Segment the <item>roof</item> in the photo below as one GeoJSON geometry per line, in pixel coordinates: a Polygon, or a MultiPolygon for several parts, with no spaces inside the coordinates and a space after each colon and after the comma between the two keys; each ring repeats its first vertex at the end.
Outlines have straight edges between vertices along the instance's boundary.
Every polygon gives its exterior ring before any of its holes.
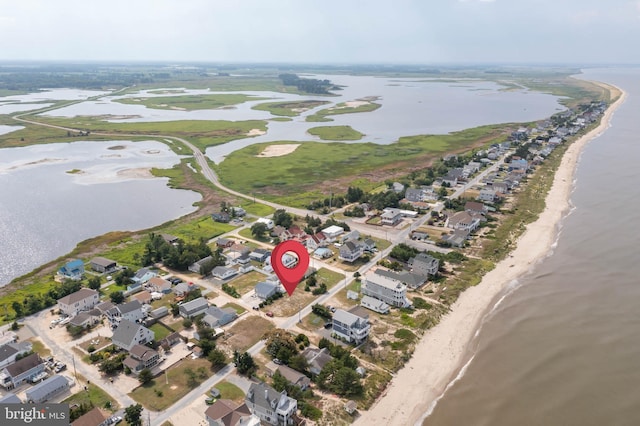
{"type": "Polygon", "coordinates": [[[366,295],[364,295],[361,300],[361,305],[365,305],[369,306],[374,307],[380,310],[387,310],[390,308],[389,305],[382,301],[373,297],[366,295]]]}
{"type": "Polygon", "coordinates": [[[348,312],[361,318],[364,319],[368,320],[369,316],[369,314],[366,309],[365,309],[358,305],[355,306],[348,310],[348,312]]]}
{"type": "Polygon", "coordinates": [[[394,290],[402,290],[403,285],[406,289],[406,286],[398,279],[391,278],[380,274],[376,272],[374,274],[370,271],[365,274],[366,281],[380,286],[386,288],[394,290]]]}
{"type": "Polygon", "coordinates": [[[161,286],[167,286],[171,287],[171,283],[163,278],[159,276],[155,276],[148,281],[149,284],[152,285],[160,287],[161,286]]]}
{"type": "Polygon", "coordinates": [[[62,386],[68,386],[69,384],[68,380],[63,376],[59,375],[55,375],[50,377],[26,391],[26,396],[27,400],[39,401],[44,398],[53,390],[62,386]]]}
{"type": "Polygon", "coordinates": [[[361,319],[360,316],[356,315],[352,313],[341,309],[337,309],[333,316],[333,320],[345,324],[350,325],[357,322],[361,319]]]}
{"type": "Polygon", "coordinates": [[[322,232],[326,235],[327,233],[330,234],[339,234],[345,231],[344,230],[342,227],[336,225],[332,225],[326,228],[321,231],[322,232]]]}
{"type": "Polygon", "coordinates": [[[132,322],[128,320],[124,319],[120,323],[113,333],[112,340],[114,342],[122,342],[127,344],[127,345],[131,343],[139,330],[146,327],[139,324],[132,322]]]}
{"type": "Polygon", "coordinates": [[[145,361],[152,358],[158,354],[156,351],[144,345],[136,344],[129,350],[129,354],[140,360],[145,361]]]}
{"type": "Polygon", "coordinates": [[[106,268],[113,265],[117,263],[116,261],[102,257],[96,257],[92,259],[91,259],[90,263],[98,265],[106,268]]]}
{"type": "Polygon", "coordinates": [[[260,282],[256,285],[255,289],[256,293],[268,293],[276,289],[276,284],[269,282],[260,282]]]}
{"type": "Polygon", "coordinates": [[[17,361],[6,367],[7,372],[9,373],[11,377],[15,377],[43,363],[38,354],[37,353],[33,353],[17,361]]]}
{"type": "Polygon", "coordinates": [[[116,306],[111,302],[109,301],[104,301],[106,302],[99,303],[99,304],[94,307],[103,313],[111,309],[116,306]]]}
{"type": "Polygon", "coordinates": [[[252,402],[259,407],[271,408],[271,404],[275,401],[279,410],[287,411],[291,408],[289,406],[294,399],[287,396],[285,390],[281,393],[277,391],[270,386],[264,383],[252,383],[245,399],[252,402]]]}
{"type": "Polygon", "coordinates": [[[294,384],[303,384],[310,385],[310,379],[303,374],[285,365],[280,365],[277,369],[284,378],[288,381],[294,384]]]}
{"type": "Polygon", "coordinates": [[[195,299],[180,305],[180,308],[185,310],[187,313],[192,312],[207,308],[209,306],[207,300],[203,297],[199,297],[195,299]]]}
{"type": "Polygon", "coordinates": [[[305,358],[311,367],[314,367],[320,370],[330,361],[334,359],[328,352],[327,348],[320,349],[308,347],[301,353],[305,358]]]}
{"type": "Polygon", "coordinates": [[[17,344],[11,343],[0,347],[0,362],[2,362],[19,352],[19,347],[17,344]]]}
{"type": "Polygon", "coordinates": [[[104,422],[107,418],[100,409],[96,407],[83,415],[74,421],[70,426],[97,426],[104,422]]]}
{"type": "Polygon", "coordinates": [[[241,423],[240,422],[241,418],[251,416],[251,412],[245,403],[239,406],[234,402],[230,400],[220,399],[206,409],[205,414],[208,418],[219,421],[226,426],[235,426],[241,423]]]}
{"type": "Polygon", "coordinates": [[[481,212],[485,210],[485,206],[483,203],[471,201],[467,201],[464,206],[465,210],[471,210],[481,212]]]}
{"type": "Polygon", "coordinates": [[[225,266],[217,266],[212,270],[212,274],[215,275],[224,275],[231,272],[236,273],[237,273],[237,271],[233,269],[224,267],[225,266]]]}
{"type": "Polygon", "coordinates": [[[439,262],[437,259],[430,255],[426,253],[419,253],[413,258],[412,262],[415,266],[415,262],[428,264],[432,265],[439,262]]]}
{"type": "Polygon", "coordinates": [[[87,288],[81,288],[80,290],[58,299],[58,302],[63,304],[70,305],[74,304],[88,298],[95,297],[93,296],[98,295],[98,291],[87,288]]]}
{"type": "Polygon", "coordinates": [[[237,315],[236,311],[232,308],[228,307],[229,308],[219,308],[215,306],[211,306],[206,310],[206,314],[210,315],[215,318],[217,319],[221,319],[223,318],[225,314],[230,315],[236,316],[237,315]]]}
{"type": "Polygon", "coordinates": [[[69,324],[76,326],[83,326],[83,323],[90,319],[91,319],[92,316],[87,313],[83,312],[82,312],[73,317],[69,322],[69,324]]]}
{"type": "MultiPolygon", "coordinates": [[[[133,294],[134,301],[136,301],[140,303],[146,303],[150,301],[152,297],[151,293],[149,291],[145,290],[143,291],[138,293],[134,295],[133,294]]],[[[158,293],[161,294],[163,293],[158,293]]]]}
{"type": "Polygon", "coordinates": [[[123,304],[117,306],[117,307],[122,314],[129,313],[137,310],[142,308],[142,305],[139,300],[133,300],[133,301],[123,304]]]}
{"type": "Polygon", "coordinates": [[[353,242],[351,241],[347,241],[340,249],[341,252],[343,248],[347,248],[345,249],[351,252],[354,252],[358,250],[358,246],[353,242]]]}
{"type": "Polygon", "coordinates": [[[20,403],[22,403],[22,402],[16,395],[12,393],[9,393],[3,397],[0,398],[0,404],[20,403]]]}

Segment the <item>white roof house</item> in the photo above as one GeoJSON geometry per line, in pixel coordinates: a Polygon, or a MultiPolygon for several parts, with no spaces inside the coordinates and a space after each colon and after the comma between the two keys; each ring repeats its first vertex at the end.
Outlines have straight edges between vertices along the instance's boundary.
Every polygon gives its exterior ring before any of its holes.
{"type": "Polygon", "coordinates": [[[345,231],[342,227],[336,225],[332,225],[320,231],[328,238],[326,239],[334,239],[345,231]]]}

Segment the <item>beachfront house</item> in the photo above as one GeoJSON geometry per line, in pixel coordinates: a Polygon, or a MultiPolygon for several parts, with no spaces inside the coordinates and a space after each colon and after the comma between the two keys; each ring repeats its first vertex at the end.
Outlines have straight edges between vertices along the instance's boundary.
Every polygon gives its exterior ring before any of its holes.
{"type": "Polygon", "coordinates": [[[361,292],[365,295],[373,297],[386,303],[391,306],[400,307],[408,307],[412,305],[406,296],[407,286],[400,281],[383,275],[377,274],[373,271],[368,271],[365,275],[361,288],[361,292]]]}
{"type": "Polygon", "coordinates": [[[293,424],[293,418],[297,410],[297,402],[295,399],[288,397],[286,391],[278,392],[270,386],[264,383],[251,383],[249,390],[245,398],[245,402],[251,413],[257,416],[264,423],[272,425],[288,425],[293,424]]]}
{"type": "Polygon", "coordinates": [[[368,337],[370,330],[370,326],[367,313],[362,312],[362,308],[356,307],[348,311],[337,309],[333,316],[332,331],[336,336],[348,342],[356,344],[356,345],[362,343],[368,337]]]}

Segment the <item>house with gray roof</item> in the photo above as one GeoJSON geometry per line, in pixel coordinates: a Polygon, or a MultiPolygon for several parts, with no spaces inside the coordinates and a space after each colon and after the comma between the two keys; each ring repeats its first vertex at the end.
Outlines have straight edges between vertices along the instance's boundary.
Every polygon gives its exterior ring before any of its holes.
{"type": "Polygon", "coordinates": [[[215,306],[212,306],[205,310],[205,315],[202,320],[207,326],[211,328],[220,327],[225,325],[233,321],[238,317],[237,313],[234,309],[230,307],[224,308],[219,308],[215,306]]]}
{"type": "Polygon", "coordinates": [[[0,371],[0,385],[6,389],[11,390],[41,373],[45,370],[45,364],[38,354],[33,353],[9,365],[0,371]]]}
{"type": "Polygon", "coordinates": [[[276,370],[290,383],[298,387],[302,390],[306,390],[310,386],[311,380],[305,375],[285,365],[279,365],[276,370]]]}
{"type": "Polygon", "coordinates": [[[334,334],[350,343],[359,344],[363,342],[368,337],[370,330],[370,324],[368,319],[368,315],[360,316],[351,312],[340,309],[337,309],[333,316],[332,330],[334,334]]]}
{"type": "Polygon", "coordinates": [[[142,345],[152,341],[154,338],[154,332],[140,324],[135,323],[128,320],[122,320],[114,331],[112,338],[112,343],[124,350],[130,351],[132,347],[138,344],[142,345]]]}
{"type": "Polygon", "coordinates": [[[213,261],[213,257],[212,256],[208,256],[195,262],[189,266],[188,270],[194,273],[198,274],[205,275],[206,267],[213,261]]]}
{"type": "Polygon", "coordinates": [[[448,243],[456,247],[463,247],[468,239],[470,234],[468,230],[458,229],[460,230],[456,230],[451,234],[444,235],[442,238],[443,241],[448,243]]]}
{"type": "Polygon", "coordinates": [[[400,272],[396,272],[382,268],[377,268],[374,272],[379,275],[398,281],[406,285],[408,288],[415,289],[420,287],[426,283],[428,279],[427,275],[412,273],[405,271],[400,272]]]}
{"type": "Polygon", "coordinates": [[[245,398],[245,402],[251,413],[259,417],[262,422],[276,426],[293,424],[293,418],[297,410],[297,402],[295,399],[288,397],[286,391],[278,392],[270,386],[264,383],[252,383],[245,398]]]}
{"type": "Polygon", "coordinates": [[[122,363],[129,368],[133,374],[138,375],[144,368],[151,369],[157,365],[161,360],[159,353],[151,348],[138,344],[133,346],[129,352],[129,356],[122,363]]]}
{"type": "Polygon", "coordinates": [[[107,311],[106,316],[112,328],[117,326],[122,320],[127,320],[133,322],[139,321],[145,317],[145,313],[143,312],[142,305],[139,300],[133,300],[133,301],[115,306],[107,311]]]}
{"type": "Polygon", "coordinates": [[[353,262],[362,256],[363,252],[363,245],[357,242],[352,241],[348,241],[342,245],[339,250],[339,259],[348,262],[353,262]]]}
{"type": "Polygon", "coordinates": [[[100,320],[101,315],[100,311],[96,309],[92,309],[91,311],[83,312],[80,313],[74,317],[69,321],[69,325],[77,327],[87,328],[97,324],[100,320]]]}
{"type": "Polygon", "coordinates": [[[181,304],[179,308],[179,312],[182,317],[191,319],[205,312],[209,307],[207,300],[203,297],[200,297],[185,303],[181,304]]]}
{"type": "Polygon", "coordinates": [[[209,406],[205,412],[205,416],[209,426],[260,426],[260,419],[252,415],[246,404],[240,405],[231,400],[225,399],[219,399],[209,406]]]}
{"type": "Polygon", "coordinates": [[[43,403],[60,394],[68,390],[70,386],[69,381],[64,376],[58,375],[54,375],[34,386],[26,391],[26,400],[30,403],[43,403]]]}
{"type": "Polygon", "coordinates": [[[412,267],[412,271],[417,274],[427,276],[434,276],[438,273],[439,265],[439,260],[433,257],[426,253],[420,253],[414,257],[408,260],[408,264],[412,267]]]}
{"type": "Polygon", "coordinates": [[[91,309],[99,303],[99,293],[95,290],[87,288],[81,288],[80,290],[58,299],[58,305],[61,312],[69,316],[76,316],[79,312],[91,309]]]}
{"type": "Polygon", "coordinates": [[[90,262],[91,269],[97,272],[101,273],[105,273],[115,271],[117,268],[117,262],[103,257],[94,257],[90,262]]]}
{"type": "Polygon", "coordinates": [[[269,250],[260,248],[256,248],[254,251],[249,254],[250,259],[259,262],[263,263],[262,262],[266,261],[267,258],[270,257],[271,253],[269,250]]]}
{"type": "Polygon", "coordinates": [[[361,286],[361,291],[363,295],[367,295],[383,301],[391,306],[400,307],[408,307],[412,305],[406,296],[407,285],[403,283],[399,280],[382,275],[370,270],[365,274],[363,282],[361,286]]]}
{"type": "Polygon", "coordinates": [[[5,395],[6,396],[0,398],[0,404],[20,404],[23,402],[16,395],[12,393],[9,393],[5,395]]]}
{"type": "Polygon", "coordinates": [[[264,281],[266,282],[259,282],[255,288],[255,292],[256,296],[264,300],[276,294],[278,290],[278,285],[274,283],[264,281]]]}
{"type": "Polygon", "coordinates": [[[309,367],[309,371],[314,375],[318,375],[327,363],[334,359],[329,353],[327,348],[317,349],[319,348],[306,347],[302,353],[302,355],[305,359],[309,367]]]}
{"type": "Polygon", "coordinates": [[[361,306],[363,307],[382,314],[387,314],[390,310],[390,306],[384,302],[380,300],[374,298],[370,296],[364,295],[361,300],[361,306]]]}
{"type": "Polygon", "coordinates": [[[238,271],[234,269],[225,267],[223,266],[216,266],[211,272],[212,276],[222,280],[225,280],[230,278],[238,274],[238,271]]]}
{"type": "Polygon", "coordinates": [[[380,215],[382,225],[389,225],[393,226],[401,222],[403,217],[401,210],[396,208],[385,208],[381,216],[380,215]]]}
{"type": "Polygon", "coordinates": [[[0,369],[5,367],[15,362],[16,357],[23,354],[30,352],[32,349],[32,344],[27,341],[23,341],[19,343],[16,342],[7,344],[0,347],[0,369]]]}
{"type": "Polygon", "coordinates": [[[136,273],[131,279],[131,281],[135,284],[140,285],[144,284],[157,275],[156,273],[152,271],[148,268],[140,268],[136,273]]]}
{"type": "Polygon", "coordinates": [[[149,316],[154,319],[156,319],[156,320],[168,315],[169,311],[167,307],[166,306],[162,306],[158,308],[149,312],[149,316]]]}

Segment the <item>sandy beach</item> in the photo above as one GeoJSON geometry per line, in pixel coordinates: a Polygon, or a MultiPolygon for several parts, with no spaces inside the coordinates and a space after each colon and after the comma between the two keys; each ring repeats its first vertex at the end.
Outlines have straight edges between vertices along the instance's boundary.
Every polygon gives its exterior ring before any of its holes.
{"type": "MultiPolygon", "coordinates": [[[[548,254],[557,236],[557,226],[571,207],[570,200],[575,172],[581,152],[588,142],[606,130],[615,111],[624,101],[627,94],[620,90],[621,96],[606,111],[599,126],[573,143],[565,154],[546,199],[546,208],[535,222],[528,225],[525,232],[518,241],[516,249],[493,270],[485,275],[480,284],[465,291],[438,325],[424,335],[409,362],[396,375],[380,400],[357,420],[355,424],[364,425],[374,424],[397,425],[422,424],[425,412],[431,411],[446,388],[472,356],[468,348],[480,324],[488,311],[504,293],[511,282],[531,272],[532,268],[548,254]]],[[[620,89],[607,86],[614,93],[620,89]]]]}

